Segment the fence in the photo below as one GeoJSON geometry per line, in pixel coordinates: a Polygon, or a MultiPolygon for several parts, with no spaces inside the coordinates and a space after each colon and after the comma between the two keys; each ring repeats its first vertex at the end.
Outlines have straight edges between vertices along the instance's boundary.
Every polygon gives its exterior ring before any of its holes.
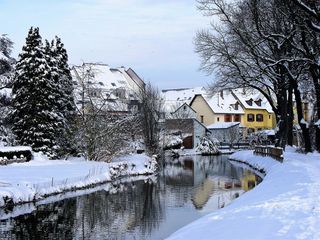
{"type": "Polygon", "coordinates": [[[279,162],[283,162],[283,148],[276,147],[270,146],[255,146],[254,150],[254,154],[265,156],[269,156],[279,161],[279,162]]]}

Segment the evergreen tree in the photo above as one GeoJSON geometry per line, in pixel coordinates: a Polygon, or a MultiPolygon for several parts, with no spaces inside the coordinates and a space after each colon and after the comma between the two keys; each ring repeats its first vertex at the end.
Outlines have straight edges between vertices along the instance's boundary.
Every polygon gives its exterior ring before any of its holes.
{"type": "Polygon", "coordinates": [[[56,101],[58,97],[57,90],[57,84],[52,80],[54,76],[52,69],[54,62],[47,53],[46,55],[38,28],[31,28],[26,39],[26,43],[23,48],[16,66],[16,76],[13,85],[13,110],[12,114],[13,122],[13,130],[17,137],[18,143],[22,145],[28,145],[32,147],[34,151],[42,151],[51,158],[55,157],[57,152],[57,141],[56,143],[57,130],[62,123],[63,117],[58,111],[56,101]]]}
{"type": "Polygon", "coordinates": [[[75,151],[74,135],[75,119],[75,112],[76,110],[73,93],[73,87],[72,78],[70,70],[68,63],[68,57],[67,52],[60,38],[56,36],[52,43],[52,54],[55,61],[57,72],[55,76],[55,81],[58,85],[60,99],[57,102],[59,111],[62,113],[64,120],[64,125],[58,139],[61,146],[61,154],[72,153],[75,151]]]}

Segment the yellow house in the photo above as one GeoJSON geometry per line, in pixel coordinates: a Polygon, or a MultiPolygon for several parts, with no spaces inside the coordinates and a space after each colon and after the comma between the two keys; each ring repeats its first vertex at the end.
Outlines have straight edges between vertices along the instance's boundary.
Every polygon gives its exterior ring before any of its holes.
{"type": "Polygon", "coordinates": [[[216,123],[221,122],[240,122],[242,125],[244,122],[244,111],[241,105],[237,99],[233,96],[232,92],[228,90],[225,90],[218,93],[212,95],[196,94],[190,103],[190,106],[195,110],[197,115],[197,119],[206,126],[216,123]]]}
{"type": "Polygon", "coordinates": [[[234,96],[239,102],[244,110],[243,124],[247,129],[247,133],[249,134],[257,131],[269,129],[274,129],[276,125],[275,115],[271,108],[270,104],[267,101],[261,94],[256,92],[249,94],[241,89],[231,90],[234,96]]]}

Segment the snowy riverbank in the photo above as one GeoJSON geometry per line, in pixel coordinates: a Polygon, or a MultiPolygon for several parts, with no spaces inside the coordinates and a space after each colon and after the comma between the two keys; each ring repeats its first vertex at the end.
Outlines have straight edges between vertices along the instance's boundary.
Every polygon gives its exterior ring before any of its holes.
{"type": "Polygon", "coordinates": [[[149,175],[155,173],[156,167],[156,161],[144,155],[132,155],[117,159],[118,162],[110,163],[87,161],[83,159],[59,160],[49,160],[37,153],[32,161],[24,163],[16,163],[5,166],[0,166],[0,207],[16,204],[39,200],[51,195],[85,188],[112,181],[126,176],[149,175]]]}
{"type": "Polygon", "coordinates": [[[265,171],[266,175],[262,183],[252,190],[243,195],[228,206],[204,217],[190,224],[179,230],[168,238],[172,240],[183,239],[217,239],[221,240],[230,239],[243,239],[247,240],[260,239],[320,239],[320,155],[315,153],[306,155],[296,153],[290,148],[284,155],[284,163],[282,164],[268,157],[255,156],[252,151],[242,151],[231,155],[231,158],[253,166],[257,169],[265,171]]]}

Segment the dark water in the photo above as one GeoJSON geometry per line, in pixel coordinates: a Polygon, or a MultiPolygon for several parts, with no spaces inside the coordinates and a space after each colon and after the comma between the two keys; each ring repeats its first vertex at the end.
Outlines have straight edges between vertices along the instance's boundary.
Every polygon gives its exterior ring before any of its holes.
{"type": "Polygon", "coordinates": [[[30,213],[0,221],[0,239],[124,239],[163,239],[183,226],[209,213],[225,206],[240,195],[254,187],[261,180],[250,171],[235,166],[229,163],[226,156],[210,157],[195,156],[180,158],[178,161],[167,163],[157,178],[117,184],[107,186],[93,193],[63,200],[49,204],[31,207],[30,213]]]}

